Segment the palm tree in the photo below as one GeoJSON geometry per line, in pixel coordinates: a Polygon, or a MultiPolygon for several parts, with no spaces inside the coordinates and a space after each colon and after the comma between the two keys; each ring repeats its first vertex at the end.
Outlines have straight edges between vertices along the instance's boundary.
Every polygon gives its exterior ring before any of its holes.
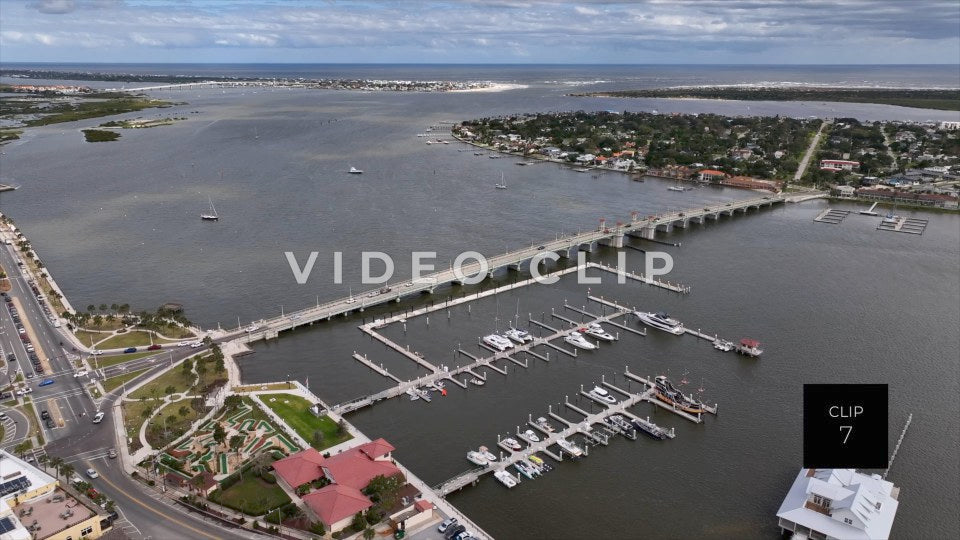
{"type": "Polygon", "coordinates": [[[48,459],[50,466],[54,468],[56,472],[55,476],[59,477],[60,467],[64,465],[64,460],[57,456],[53,456],[48,459]]]}
{"type": "Polygon", "coordinates": [[[25,453],[32,448],[32,442],[29,440],[25,440],[14,447],[14,452],[22,458],[25,453]]]}
{"type": "Polygon", "coordinates": [[[60,471],[65,480],[69,483],[70,476],[74,474],[75,470],[74,466],[68,463],[64,463],[61,467],[60,471]]]}
{"type": "Polygon", "coordinates": [[[45,454],[43,454],[39,456],[37,460],[40,465],[44,468],[44,471],[46,471],[46,466],[49,461],[49,457],[45,454]]]}

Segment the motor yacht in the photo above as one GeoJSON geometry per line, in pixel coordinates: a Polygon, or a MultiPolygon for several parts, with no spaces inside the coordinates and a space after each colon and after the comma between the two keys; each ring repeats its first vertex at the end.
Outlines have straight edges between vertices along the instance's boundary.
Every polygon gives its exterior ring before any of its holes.
{"type": "Polygon", "coordinates": [[[497,456],[491,452],[489,450],[486,446],[479,446],[478,451],[489,463],[495,462],[498,460],[497,456]]]}
{"type": "Polygon", "coordinates": [[[572,457],[576,458],[582,455],[582,450],[573,443],[561,437],[557,442],[558,447],[559,446],[572,457]]]}
{"type": "Polygon", "coordinates": [[[508,488],[514,488],[518,483],[517,479],[512,476],[512,475],[505,471],[501,470],[494,473],[494,477],[502,484],[508,488]]]}
{"type": "Polygon", "coordinates": [[[598,323],[592,323],[585,328],[580,331],[588,335],[603,341],[614,341],[616,338],[612,335],[606,332],[602,326],[598,323]]]}
{"type": "Polygon", "coordinates": [[[591,343],[585,338],[578,331],[574,331],[565,336],[563,340],[575,347],[587,350],[592,350],[598,348],[592,343],[591,343]]]}
{"type": "Polygon", "coordinates": [[[523,436],[527,439],[532,442],[539,442],[540,440],[539,436],[531,429],[527,429],[523,434],[523,436]]]}
{"type": "Polygon", "coordinates": [[[536,424],[541,428],[548,432],[554,432],[555,430],[554,428],[548,421],[545,417],[540,417],[536,419],[536,424]]]}
{"type": "Polygon", "coordinates": [[[477,386],[483,386],[486,382],[482,379],[474,377],[469,380],[470,383],[477,386]]]}
{"type": "Polygon", "coordinates": [[[683,325],[677,320],[672,318],[667,314],[663,312],[654,313],[650,312],[634,312],[635,315],[647,326],[677,335],[682,335],[684,331],[683,325]]]}
{"type": "Polygon", "coordinates": [[[503,444],[512,450],[517,451],[521,449],[521,444],[515,439],[511,438],[507,438],[502,440],[503,444]]]}
{"type": "Polygon", "coordinates": [[[726,352],[732,351],[734,349],[734,345],[732,342],[717,338],[713,344],[714,348],[721,351],[726,352]]]}
{"type": "Polygon", "coordinates": [[[533,337],[526,331],[512,328],[504,332],[504,336],[515,342],[519,344],[523,344],[528,343],[533,341],[533,337]]]}
{"type": "Polygon", "coordinates": [[[476,451],[469,451],[466,455],[467,459],[473,463],[479,466],[484,467],[489,464],[488,460],[480,453],[476,451]]]}
{"type": "Polygon", "coordinates": [[[618,403],[617,401],[606,389],[596,386],[588,393],[593,397],[607,403],[612,404],[618,403]]]}
{"type": "Polygon", "coordinates": [[[503,352],[513,347],[513,345],[510,340],[498,334],[490,334],[482,338],[483,343],[498,351],[503,352]]]}

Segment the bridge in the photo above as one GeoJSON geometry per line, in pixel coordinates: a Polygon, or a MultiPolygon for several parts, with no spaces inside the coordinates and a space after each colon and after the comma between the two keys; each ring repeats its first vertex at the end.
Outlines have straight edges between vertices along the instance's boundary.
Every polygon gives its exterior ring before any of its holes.
{"type": "Polygon", "coordinates": [[[274,339],[282,332],[354,312],[362,312],[367,308],[391,302],[398,302],[404,297],[420,294],[431,294],[439,286],[450,284],[462,285],[465,279],[485,273],[487,279],[502,270],[529,271],[530,265],[537,264],[553,254],[563,259],[575,258],[580,250],[590,252],[602,245],[623,249],[625,235],[653,240],[658,232],[671,232],[675,227],[686,228],[692,223],[703,223],[708,219],[719,220],[721,216],[733,216],[739,212],[743,213],[784,202],[789,198],[781,193],[727,203],[719,203],[677,212],[642,217],[635,211],[628,223],[617,222],[614,226],[608,226],[603,219],[597,229],[555,239],[488,258],[481,262],[474,261],[462,265],[461,269],[452,268],[368,291],[355,296],[342,298],[265,320],[251,332],[239,327],[233,330],[214,332],[213,337],[226,340],[234,339],[248,343],[264,339],[274,339]]]}
{"type": "Polygon", "coordinates": [[[214,88],[215,87],[225,88],[249,86],[263,86],[273,84],[265,81],[220,81],[213,80],[209,81],[204,81],[184,83],[173,83],[162,85],[129,88],[125,87],[108,89],[103,90],[109,92],[138,92],[152,90],[167,90],[172,89],[177,90],[181,90],[193,88],[208,87],[214,88]]]}

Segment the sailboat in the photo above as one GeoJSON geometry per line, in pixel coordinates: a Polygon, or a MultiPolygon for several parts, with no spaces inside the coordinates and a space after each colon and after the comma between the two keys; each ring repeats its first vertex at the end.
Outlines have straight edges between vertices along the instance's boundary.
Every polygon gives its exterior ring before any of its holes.
{"type": "Polygon", "coordinates": [[[501,179],[500,183],[496,184],[495,183],[495,188],[498,189],[507,189],[507,185],[505,183],[504,178],[504,174],[505,173],[501,172],[501,179]]]}
{"type": "Polygon", "coordinates": [[[219,217],[211,198],[208,195],[208,200],[210,208],[208,212],[200,214],[201,219],[207,221],[218,221],[219,217]]]}
{"type": "Polygon", "coordinates": [[[678,179],[676,185],[674,186],[670,186],[669,185],[668,190],[673,191],[683,192],[687,189],[681,185],[680,179],[678,179]]]}
{"type": "Polygon", "coordinates": [[[363,170],[358,169],[352,166],[351,166],[348,172],[351,174],[362,174],[363,172],[363,170]]]}

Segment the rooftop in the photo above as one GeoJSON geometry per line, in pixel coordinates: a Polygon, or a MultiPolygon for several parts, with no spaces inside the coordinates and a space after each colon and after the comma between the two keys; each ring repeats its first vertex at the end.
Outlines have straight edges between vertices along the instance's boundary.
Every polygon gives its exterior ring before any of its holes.
{"type": "Polygon", "coordinates": [[[331,484],[315,492],[302,496],[303,501],[312,509],[323,522],[329,526],[366,509],[372,506],[372,502],[357,489],[346,486],[331,484]]]}
{"type": "Polygon", "coordinates": [[[44,496],[15,506],[13,510],[25,528],[33,532],[34,540],[42,540],[93,517],[96,513],[85,505],[59,488],[44,496]]]}

